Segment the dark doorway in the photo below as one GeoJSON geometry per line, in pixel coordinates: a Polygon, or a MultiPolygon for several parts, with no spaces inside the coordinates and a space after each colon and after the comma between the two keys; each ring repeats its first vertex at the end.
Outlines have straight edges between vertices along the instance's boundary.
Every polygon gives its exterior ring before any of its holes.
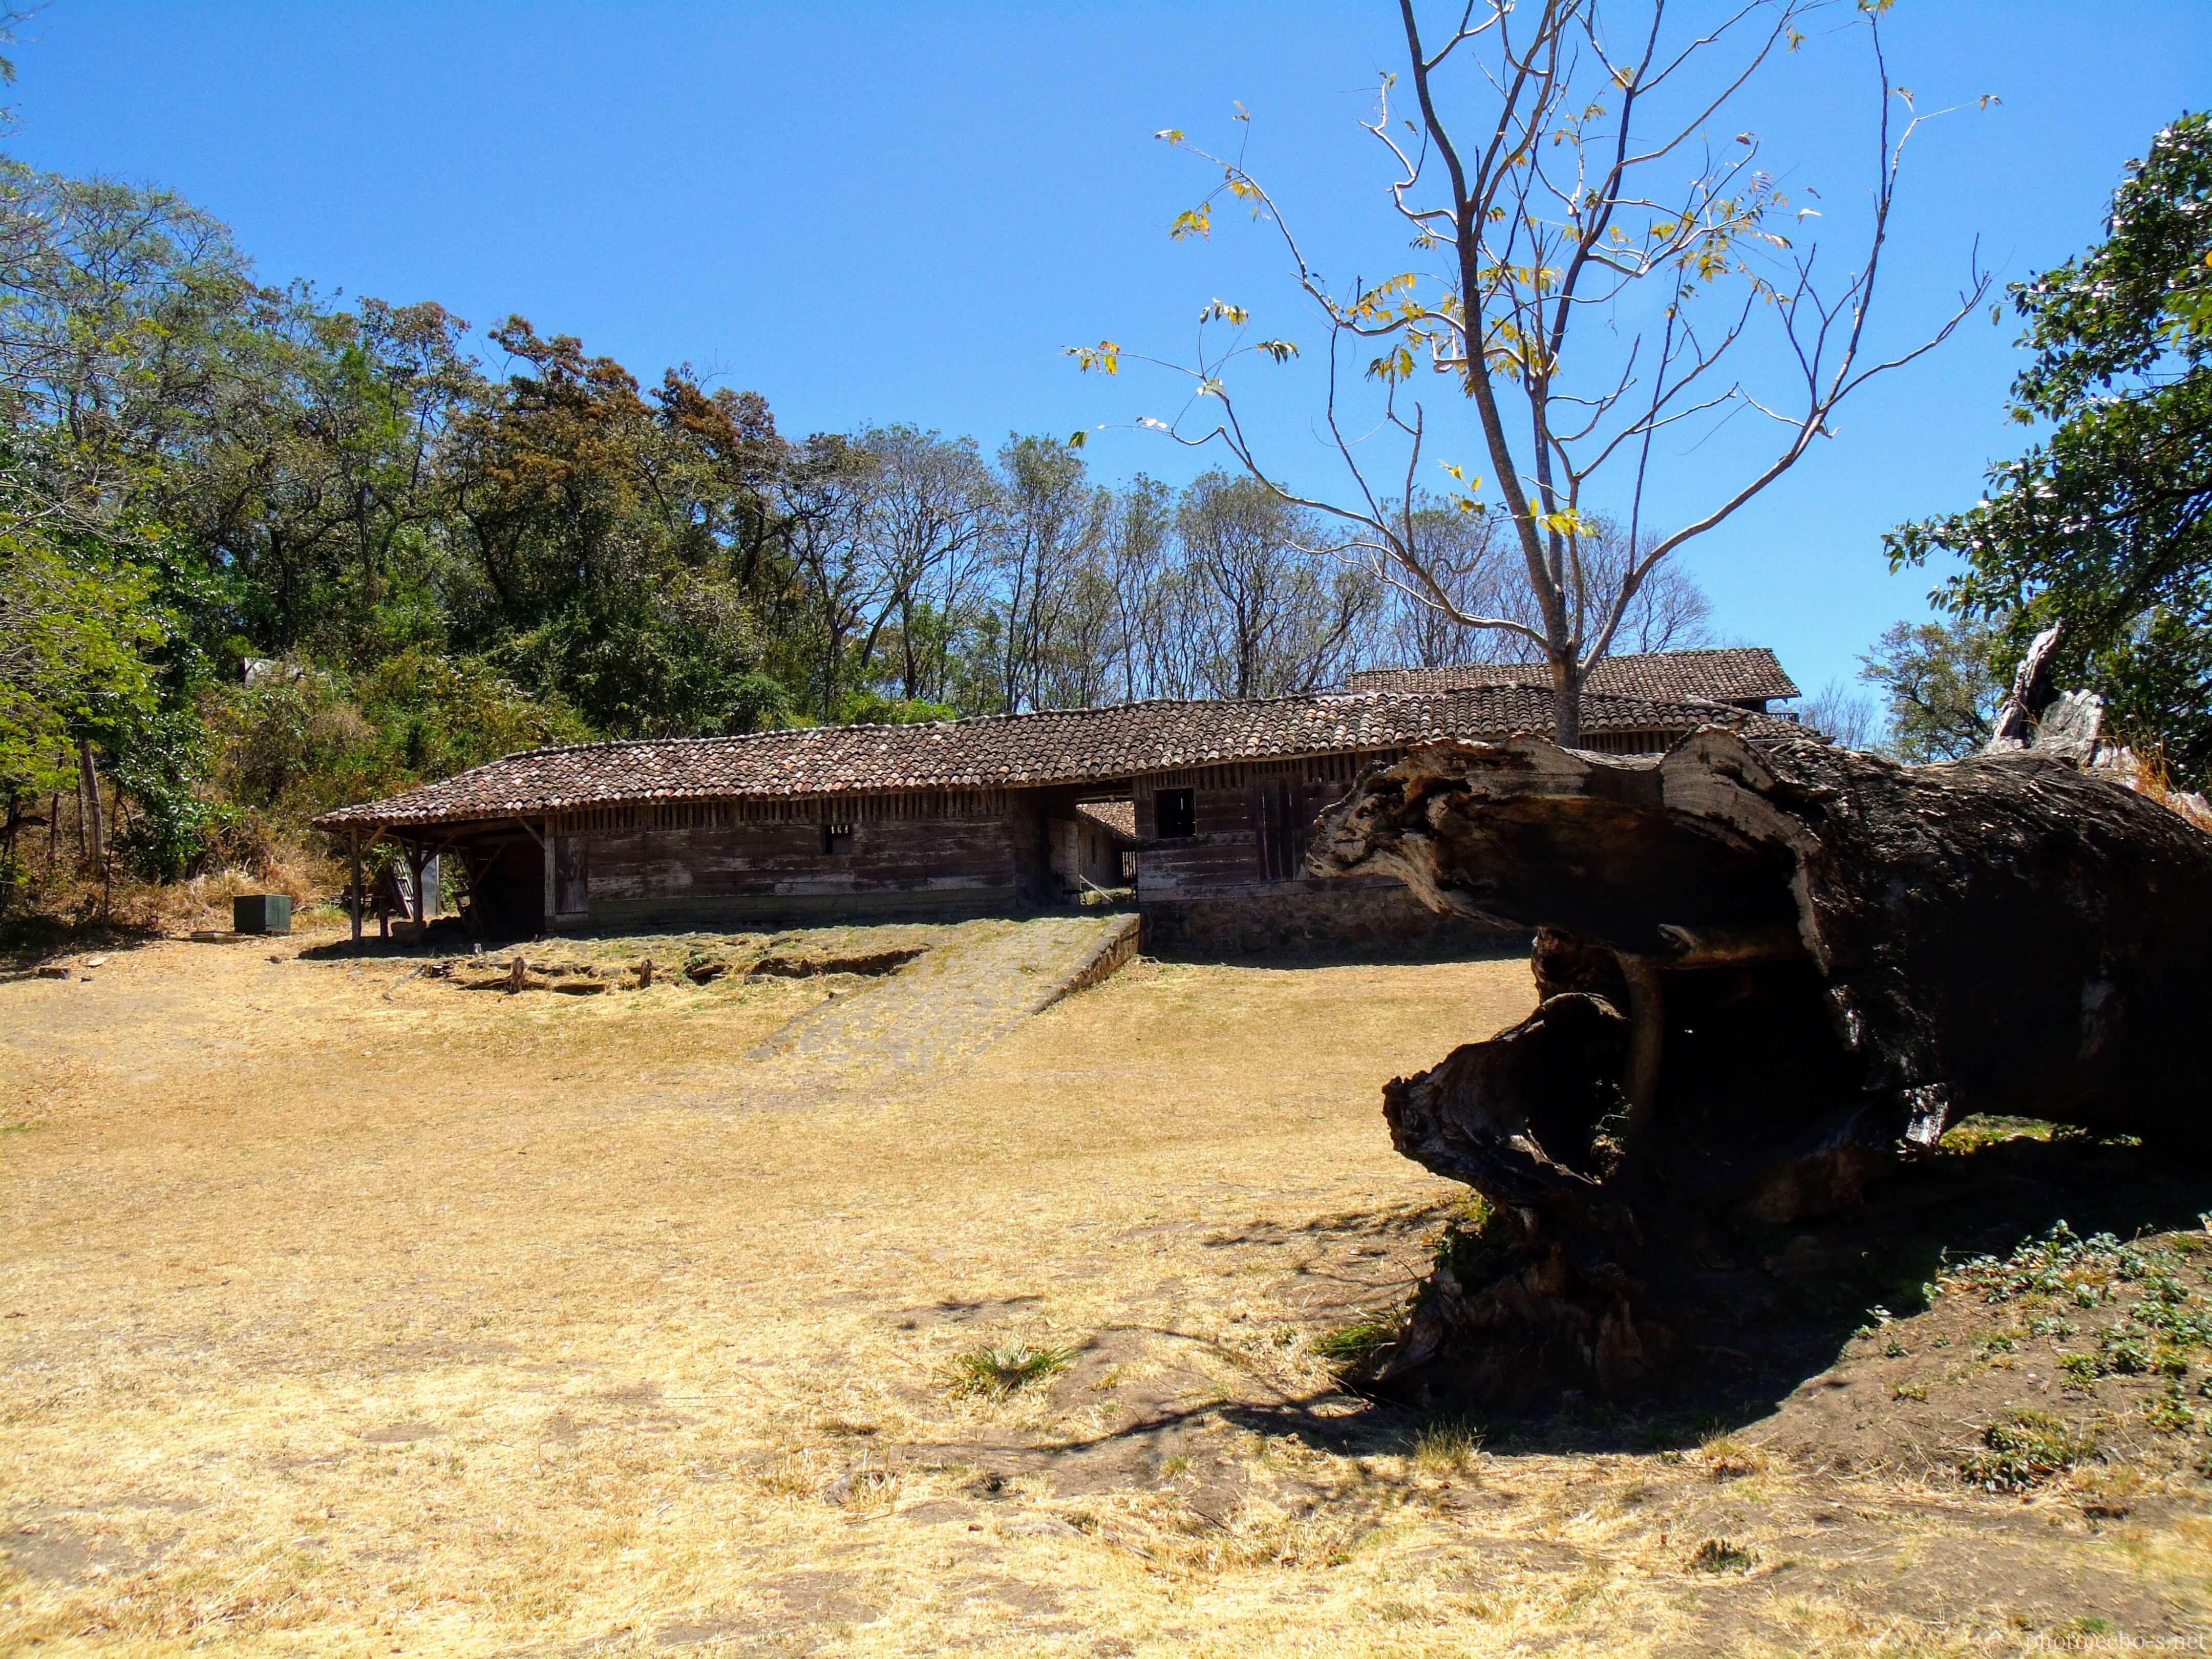
{"type": "Polygon", "coordinates": [[[1189,787],[1159,790],[1155,796],[1156,834],[1161,839],[1188,837],[1196,834],[1194,791],[1189,787]]]}

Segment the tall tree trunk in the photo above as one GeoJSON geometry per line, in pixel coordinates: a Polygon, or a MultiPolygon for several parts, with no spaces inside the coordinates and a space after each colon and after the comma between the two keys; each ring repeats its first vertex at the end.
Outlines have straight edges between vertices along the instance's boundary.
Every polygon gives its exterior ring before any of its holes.
{"type": "Polygon", "coordinates": [[[22,797],[11,785],[8,790],[6,818],[4,834],[4,855],[0,855],[0,912],[9,908],[21,882],[16,861],[16,846],[22,807],[22,797]]]}
{"type": "Polygon", "coordinates": [[[1554,738],[1561,748],[1574,749],[1580,747],[1581,698],[1583,684],[1583,672],[1573,653],[1570,652],[1554,655],[1551,665],[1555,690],[1554,738]]]}
{"type": "Polygon", "coordinates": [[[81,842],[88,868],[104,870],[106,856],[104,809],[95,759],[89,741],[79,744],[80,830],[81,842]]]}

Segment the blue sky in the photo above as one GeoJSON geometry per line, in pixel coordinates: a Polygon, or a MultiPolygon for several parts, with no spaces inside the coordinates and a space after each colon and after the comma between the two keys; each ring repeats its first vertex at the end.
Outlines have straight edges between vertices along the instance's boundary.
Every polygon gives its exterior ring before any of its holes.
{"type": "MultiPolygon", "coordinates": [[[[1356,124],[1403,48],[1386,4],[861,5],[169,3],[54,0],[19,46],[15,155],[37,166],[166,184],[231,223],[263,276],[401,301],[433,298],[482,326],[515,312],[619,358],[647,380],[674,362],[766,395],[789,434],[902,420],[995,443],[1008,433],[1106,425],[1087,451],[1101,476],[1185,478],[1204,464],[1127,423],[1178,401],[1165,381],[1079,377],[1060,349],[1103,337],[1180,356],[1198,310],[1217,295],[1254,306],[1269,332],[1300,331],[1265,241],[1227,216],[1209,244],[1170,243],[1165,227],[1211,180],[1150,135],[1169,125],[1229,144],[1232,100],[1253,112],[1250,156],[1338,267],[1380,272],[1403,248],[1380,216],[1381,174],[1356,124]]],[[[2001,281],[2046,267],[2093,241],[2120,167],[2167,118],[2212,99],[2212,3],[1900,0],[1887,25],[1892,73],[1929,107],[1998,94],[2001,106],[1948,117],[1915,141],[1880,316],[1896,341],[1942,315],[1975,244],[2001,281]]],[[[1972,501],[1986,464],[2021,447],[2001,408],[2017,358],[2012,319],[1971,323],[1935,357],[1870,389],[1797,471],[1688,555],[1729,637],[1774,644],[1808,690],[1844,675],[1888,623],[1921,611],[1927,577],[1887,574],[1879,537],[1899,520],[1972,501]]],[[[1792,178],[1844,203],[1866,178],[1867,76],[1833,46],[1788,64],[1741,115],[1792,178]]],[[[1288,476],[1325,486],[1308,381],[1291,375],[1243,392],[1288,476]]],[[[1741,428],[1671,458],[1662,501],[1686,511],[1733,476],[1749,441],[1741,428]]]]}

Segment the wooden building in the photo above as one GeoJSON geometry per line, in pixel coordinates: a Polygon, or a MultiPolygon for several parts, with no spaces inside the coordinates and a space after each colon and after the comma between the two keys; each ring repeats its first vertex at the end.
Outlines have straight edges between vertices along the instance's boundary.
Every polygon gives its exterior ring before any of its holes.
{"type": "MultiPolygon", "coordinates": [[[[1397,887],[1313,880],[1302,869],[1313,817],[1364,769],[1440,738],[1496,738],[1548,726],[1548,691],[1506,684],[1445,691],[1357,691],[1259,701],[1163,702],[902,726],[805,728],[716,738],[601,743],[521,753],[395,798],[340,809],[315,822],[359,850],[379,837],[398,843],[412,868],[441,856],[462,871],[469,926],[485,939],[568,931],[684,928],[1029,911],[1065,902],[1086,887],[1133,886],[1155,945],[1210,950],[1339,942],[1438,926],[1397,887]]],[[[1771,733],[1796,732],[1783,721],[1716,702],[1657,701],[1592,692],[1584,702],[1584,744],[1615,753],[1660,749],[1703,724],[1723,723],[1771,733]]]]}

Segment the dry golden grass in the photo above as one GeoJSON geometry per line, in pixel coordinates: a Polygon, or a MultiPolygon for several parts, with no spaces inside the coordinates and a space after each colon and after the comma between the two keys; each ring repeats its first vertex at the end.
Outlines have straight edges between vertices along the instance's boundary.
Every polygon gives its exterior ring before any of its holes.
{"type": "MultiPolygon", "coordinates": [[[[1964,1650],[2003,1610],[1898,1601],[1879,1617],[1844,1581],[1989,1549],[1990,1504],[1886,1475],[1862,1483],[1840,1557],[1813,1517],[1838,1502],[1832,1478],[1739,1437],[1684,1454],[1500,1454],[1466,1423],[1386,1421],[1338,1392],[1315,1340],[1402,1299],[1456,1190],[1395,1155],[1376,1107],[1377,1085],[1520,1015],[1531,993],[1521,963],[1281,969],[1139,964],[1030,1021],[951,1076],[754,1094],[753,1045],[850,981],[675,981],[614,997],[473,994],[416,976],[409,958],[297,960],[298,940],[113,951],[88,981],[0,982],[0,1274],[1,1650],[123,1653],[1475,1655],[1514,1652],[1964,1650]],[[1066,1366],[1002,1390],[955,1386],[962,1354],[1068,1350],[1066,1366]],[[1705,1536],[1756,1538],[1759,1565],[1723,1580],[1686,1565],[1705,1536]]],[[[2207,1554],[2201,1528],[2045,1527],[2028,1539],[2051,1572],[2141,1579],[2163,1607],[2194,1607],[2207,1554]]]]}
{"type": "Polygon", "coordinates": [[[126,934],[154,935],[230,927],[233,897],[245,894],[278,893],[293,898],[296,907],[333,904],[346,879],[343,868],[319,853],[292,846],[264,848],[250,866],[219,868],[171,884],[143,881],[130,874],[119,859],[112,861],[106,878],[79,869],[67,854],[50,863],[34,836],[27,838],[22,850],[30,886],[0,930],[0,963],[11,953],[27,957],[80,940],[126,934]]]}

